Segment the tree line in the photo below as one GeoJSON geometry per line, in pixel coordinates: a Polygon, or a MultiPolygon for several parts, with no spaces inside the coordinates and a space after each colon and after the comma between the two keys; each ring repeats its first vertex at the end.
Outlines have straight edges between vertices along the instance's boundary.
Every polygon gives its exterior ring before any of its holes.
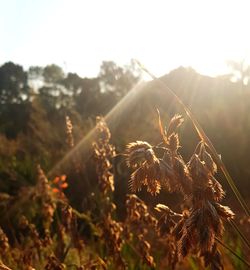
{"type": "MultiPolygon", "coordinates": [[[[83,78],[75,73],[65,73],[62,68],[54,64],[43,67],[34,66],[26,70],[21,66],[10,62],[3,64],[0,69],[0,189],[7,192],[17,189],[22,185],[33,183],[35,178],[35,164],[40,164],[45,171],[49,170],[54,164],[64,156],[67,150],[65,128],[65,117],[69,115],[74,125],[75,142],[80,141],[95,124],[95,118],[99,115],[106,115],[130,90],[141,79],[141,74],[132,61],[128,66],[120,66],[110,60],[101,64],[98,76],[91,78],[83,78]]],[[[239,181],[238,185],[242,187],[244,192],[249,186],[250,173],[248,169],[249,151],[250,140],[248,135],[250,131],[250,90],[247,78],[247,66],[235,65],[232,73],[214,78],[201,75],[191,68],[177,68],[162,78],[191,109],[215,145],[234,178],[239,181]],[[232,76],[244,72],[238,81],[232,82],[232,76]]],[[[116,120],[115,129],[111,125],[112,139],[121,152],[126,143],[136,139],[149,140],[157,144],[159,139],[156,112],[156,107],[160,110],[163,118],[166,122],[176,113],[182,113],[178,107],[164,89],[159,89],[159,85],[153,82],[148,84],[143,91],[134,98],[116,120]]],[[[191,127],[188,123],[179,131],[190,135],[182,138],[184,147],[183,155],[188,157],[194,147],[196,138],[191,127]]],[[[128,176],[124,167],[125,175],[118,176],[124,179],[128,176]]],[[[117,172],[121,172],[120,167],[117,172]]]]}

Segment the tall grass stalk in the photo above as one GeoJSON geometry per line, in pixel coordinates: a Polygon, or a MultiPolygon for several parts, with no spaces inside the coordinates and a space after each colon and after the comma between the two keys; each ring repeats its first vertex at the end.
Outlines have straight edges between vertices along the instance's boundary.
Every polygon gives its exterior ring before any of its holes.
{"type": "Polygon", "coordinates": [[[159,78],[158,78],[154,75],[137,60],[135,60],[135,61],[143,71],[147,73],[151,78],[155,80],[155,82],[169,91],[176,101],[182,108],[185,112],[191,121],[195,128],[200,138],[209,148],[217,164],[223,173],[226,179],[234,193],[239,202],[246,214],[250,217],[250,211],[246,203],[235,184],[233,179],[230,175],[226,167],[221,159],[212,143],[190,110],[184,103],[174,92],[168,85],[159,78]]]}
{"type": "Polygon", "coordinates": [[[248,262],[240,256],[233,250],[219,239],[217,238],[216,237],[216,241],[222,246],[226,249],[238,259],[250,268],[250,263],[248,262]]]}

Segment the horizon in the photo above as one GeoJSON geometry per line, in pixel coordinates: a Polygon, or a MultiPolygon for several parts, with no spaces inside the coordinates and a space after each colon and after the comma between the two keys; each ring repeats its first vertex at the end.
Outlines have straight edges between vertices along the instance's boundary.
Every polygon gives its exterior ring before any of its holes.
{"type": "MultiPolygon", "coordinates": [[[[30,67],[35,67],[37,66],[42,68],[43,70],[46,66],[55,65],[61,68],[64,73],[65,76],[70,73],[77,74],[79,77],[84,78],[95,78],[99,76],[99,73],[102,62],[101,61],[99,68],[97,73],[96,71],[96,75],[92,76],[86,76],[84,75],[82,76],[75,71],[69,70],[65,71],[65,69],[61,66],[54,63],[50,63],[46,65],[42,66],[34,65],[26,67],[21,64],[11,60],[1,63],[0,62],[0,67],[7,63],[11,62],[13,64],[21,66],[25,72],[28,72],[30,67]]],[[[188,69],[192,70],[199,75],[207,77],[215,78],[226,75],[230,75],[233,76],[233,72],[227,72],[219,74],[212,75],[210,74],[205,74],[196,69],[191,66],[185,66],[181,65],[171,69],[157,77],[163,77],[169,74],[173,71],[179,70],[180,69],[184,69],[188,70],[188,69]]],[[[151,76],[141,69],[142,75],[142,79],[145,81],[149,81],[152,79],[151,76]]],[[[131,62],[128,62],[123,65],[118,65],[123,68],[127,66],[126,65],[130,63],[131,62]]],[[[113,62],[116,64],[118,63],[116,62],[111,59],[112,60],[102,60],[104,61],[113,62]]],[[[152,72],[149,70],[148,68],[149,72],[152,72]]],[[[150,73],[154,75],[156,74],[150,73]]]]}

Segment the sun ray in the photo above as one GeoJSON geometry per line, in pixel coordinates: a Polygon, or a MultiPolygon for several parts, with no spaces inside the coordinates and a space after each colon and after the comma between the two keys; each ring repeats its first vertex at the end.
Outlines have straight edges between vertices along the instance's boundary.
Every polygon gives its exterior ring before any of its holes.
{"type": "MultiPolygon", "coordinates": [[[[140,81],[106,114],[104,118],[108,125],[112,125],[113,129],[114,128],[116,124],[117,124],[122,113],[128,108],[128,104],[132,105],[131,104],[131,102],[136,100],[137,98],[145,88],[144,88],[146,84],[145,82],[140,81]]],[[[75,153],[80,151],[82,156],[87,160],[90,156],[89,152],[91,148],[92,143],[94,140],[96,133],[96,129],[95,127],[89,131],[86,136],[83,137],[81,141],[76,144],[74,148],[73,148],[59,161],[51,169],[48,173],[49,177],[54,175],[63,168],[67,166],[67,163],[71,160],[75,153]]]]}

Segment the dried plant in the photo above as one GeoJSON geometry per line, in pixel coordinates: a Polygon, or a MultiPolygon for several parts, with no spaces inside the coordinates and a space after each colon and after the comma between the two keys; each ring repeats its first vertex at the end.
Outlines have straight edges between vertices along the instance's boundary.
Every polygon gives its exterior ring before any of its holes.
{"type": "Polygon", "coordinates": [[[135,195],[128,195],[126,201],[127,213],[127,217],[125,223],[126,236],[128,241],[135,245],[136,252],[138,253],[142,261],[151,267],[155,267],[155,262],[153,257],[151,253],[151,246],[149,242],[150,232],[156,232],[156,226],[157,222],[155,218],[149,213],[148,208],[144,202],[135,195]]]}
{"type": "MultiPolygon", "coordinates": [[[[180,264],[181,269],[190,269],[189,265],[183,265],[183,258],[189,254],[196,255],[204,261],[204,265],[216,270],[223,270],[222,256],[217,244],[221,241],[224,229],[224,220],[231,220],[234,216],[233,212],[226,206],[220,204],[225,194],[221,185],[216,178],[217,167],[206,144],[202,140],[197,146],[189,161],[185,162],[180,153],[181,145],[178,132],[183,120],[182,116],[176,115],[170,122],[167,128],[163,129],[160,117],[159,122],[162,142],[155,147],[141,140],[127,145],[126,152],[126,161],[132,172],[129,184],[132,192],[140,191],[145,185],[150,194],[157,195],[163,188],[170,192],[180,192],[184,197],[185,210],[178,213],[163,204],[158,204],[154,207],[147,206],[145,202],[133,194],[128,194],[126,202],[126,218],[120,221],[117,217],[117,209],[113,199],[114,195],[114,185],[113,160],[116,154],[114,146],[110,143],[111,135],[107,125],[102,117],[97,119],[96,138],[93,144],[93,159],[95,167],[95,172],[92,176],[93,183],[98,183],[90,192],[84,212],[75,210],[64,192],[68,185],[70,175],[60,174],[49,180],[40,166],[37,167],[37,183],[32,187],[22,188],[17,196],[7,196],[1,194],[0,202],[6,210],[0,229],[0,269],[18,269],[22,270],[43,269],[130,269],[150,267],[150,269],[174,269],[180,264]]],[[[72,134],[72,122],[68,119],[69,130],[68,135],[72,134]]]]}
{"type": "Polygon", "coordinates": [[[66,141],[69,147],[72,148],[74,145],[73,129],[73,126],[71,120],[69,116],[67,116],[65,117],[66,129],[66,133],[67,137],[66,141]]]}
{"type": "Polygon", "coordinates": [[[147,186],[147,189],[153,196],[160,192],[161,186],[171,192],[176,191],[180,191],[187,195],[189,195],[191,191],[191,184],[192,182],[186,165],[178,151],[179,145],[179,139],[176,130],[181,124],[183,121],[180,116],[175,116],[171,122],[166,132],[164,132],[160,120],[160,128],[163,140],[166,147],[162,147],[164,154],[162,157],[156,157],[154,149],[149,143],[138,141],[137,142],[128,144],[126,151],[128,167],[137,168],[132,174],[129,184],[132,192],[140,191],[143,185],[147,186]]]}
{"type": "MultiPolygon", "coordinates": [[[[224,192],[221,186],[214,177],[216,170],[216,165],[213,161],[210,154],[206,150],[205,145],[201,142],[199,154],[194,154],[188,163],[188,168],[193,181],[192,202],[192,206],[189,217],[186,219],[182,229],[182,236],[179,243],[179,252],[180,256],[186,256],[188,252],[192,249],[200,253],[200,255],[205,257],[205,262],[207,266],[209,263],[209,258],[213,259],[212,264],[214,263],[215,258],[219,259],[219,255],[215,241],[216,237],[220,238],[222,236],[224,228],[223,223],[223,219],[231,219],[234,217],[234,213],[227,207],[223,206],[218,203],[224,196],[224,192]],[[216,256],[212,256],[211,254],[217,254],[216,256]]],[[[219,266],[221,263],[217,262],[219,266]]]]}
{"type": "Polygon", "coordinates": [[[115,150],[114,146],[110,144],[110,140],[111,136],[110,132],[103,118],[98,117],[97,120],[96,131],[97,129],[97,137],[96,141],[93,145],[94,156],[96,167],[96,171],[98,179],[99,191],[99,203],[101,203],[102,211],[99,218],[98,225],[102,232],[101,237],[105,242],[108,248],[109,255],[112,259],[117,269],[125,269],[126,267],[125,261],[123,259],[121,253],[123,243],[122,236],[123,229],[122,224],[113,219],[113,213],[116,207],[112,202],[111,197],[114,190],[114,181],[112,171],[112,160],[115,155],[115,150]]]}
{"type": "Polygon", "coordinates": [[[64,270],[65,268],[66,267],[62,264],[60,262],[55,256],[51,256],[49,257],[48,258],[48,262],[45,267],[45,270],[64,270]]]}
{"type": "Polygon", "coordinates": [[[214,269],[222,269],[221,257],[216,244],[216,238],[221,238],[224,230],[224,220],[229,220],[234,217],[234,213],[227,207],[219,204],[225,194],[221,185],[215,178],[217,167],[211,156],[207,150],[205,143],[200,142],[196,148],[191,158],[186,164],[179,152],[180,144],[177,128],[182,124],[183,120],[182,116],[176,115],[172,118],[166,130],[163,129],[161,120],[159,114],[159,125],[164,147],[161,147],[164,153],[160,158],[156,156],[153,146],[146,142],[137,141],[137,142],[128,144],[126,151],[128,166],[135,170],[130,177],[129,185],[132,192],[141,190],[143,185],[147,186],[147,191],[154,195],[158,194],[162,186],[166,187],[168,191],[181,191],[190,201],[189,211],[184,215],[175,213],[171,209],[164,205],[157,205],[156,210],[162,214],[158,222],[161,232],[163,224],[167,224],[167,233],[173,234],[178,242],[178,249],[179,259],[183,258],[189,253],[195,253],[204,258],[205,266],[209,265],[214,269]],[[178,222],[174,221],[174,217],[181,218],[178,222]]]}
{"type": "Polygon", "coordinates": [[[98,178],[98,182],[101,192],[106,193],[114,191],[114,182],[112,173],[110,171],[112,167],[111,162],[111,161],[115,154],[115,150],[113,146],[109,143],[111,135],[109,130],[105,122],[102,118],[98,117],[97,119],[97,123],[96,127],[98,135],[97,141],[93,143],[94,155],[94,157],[96,161],[96,170],[98,178]]]}

